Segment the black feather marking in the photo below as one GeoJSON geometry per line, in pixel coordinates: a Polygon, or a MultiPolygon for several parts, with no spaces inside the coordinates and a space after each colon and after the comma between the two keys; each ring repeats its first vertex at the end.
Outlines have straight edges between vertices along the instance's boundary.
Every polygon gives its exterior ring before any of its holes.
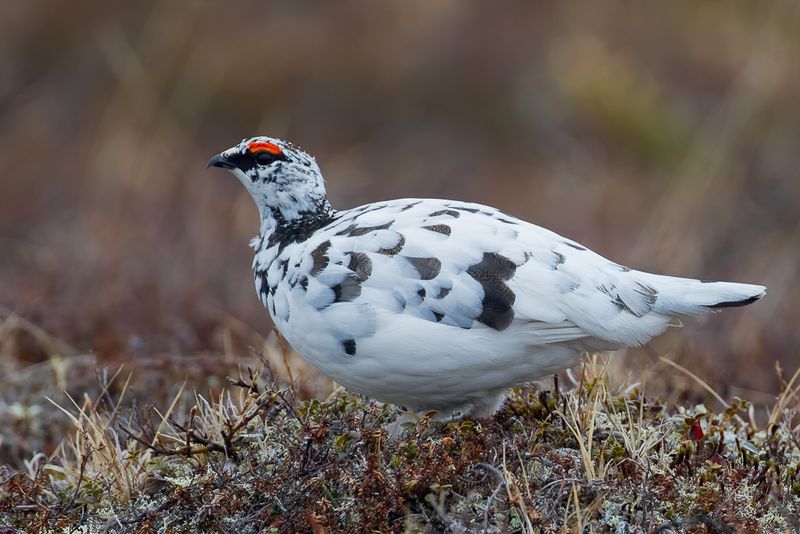
{"type": "Polygon", "coordinates": [[[621,311],[626,311],[632,314],[634,313],[621,298],[617,290],[616,289],[616,285],[612,283],[610,286],[601,285],[597,287],[598,290],[608,296],[613,304],[621,311]]]}
{"type": "Polygon", "coordinates": [[[611,301],[621,312],[625,311],[632,314],[636,315],[633,311],[621,298],[619,294],[608,295],[611,297],[611,301]]]}
{"type": "Polygon", "coordinates": [[[413,202],[405,206],[401,209],[401,211],[405,211],[412,208],[413,207],[422,202],[420,201],[415,201],[417,202],[413,202]]]}
{"type": "Polygon", "coordinates": [[[349,339],[342,342],[343,347],[346,354],[350,356],[354,356],[356,352],[356,341],[353,339],[349,339]]]}
{"type": "Polygon", "coordinates": [[[307,290],[308,284],[309,281],[307,276],[302,276],[299,280],[299,285],[305,290],[307,290]]]}
{"type": "Polygon", "coordinates": [[[435,224],[437,225],[424,226],[423,228],[431,231],[440,233],[449,236],[451,233],[451,227],[447,225],[443,224],[435,224]]]}
{"type": "Polygon", "coordinates": [[[516,264],[508,258],[499,254],[491,252],[486,252],[480,262],[469,267],[467,271],[471,276],[480,282],[489,281],[495,281],[499,280],[504,281],[509,280],[514,274],[516,270],[516,264]]]}
{"type": "Polygon", "coordinates": [[[444,315],[445,314],[434,311],[432,312],[436,320],[436,322],[440,322],[444,317],[444,315]]]}
{"type": "Polygon", "coordinates": [[[366,281],[372,273],[372,262],[367,254],[356,252],[352,252],[350,255],[350,260],[347,268],[354,272],[359,281],[362,282],[366,281]]]}
{"type": "Polygon", "coordinates": [[[439,293],[434,297],[437,299],[442,299],[447,296],[450,292],[452,288],[448,287],[444,287],[440,288],[439,293]]]}
{"type": "Polygon", "coordinates": [[[379,248],[377,251],[378,253],[390,256],[394,256],[400,252],[405,244],[405,239],[403,235],[398,233],[399,237],[398,243],[394,246],[390,248],[379,248]]]}
{"type": "Polygon", "coordinates": [[[448,215],[454,218],[458,218],[461,214],[457,211],[452,210],[448,209],[444,209],[444,210],[437,211],[430,214],[429,213],[429,217],[434,217],[444,215],[448,215]]]}
{"type": "Polygon", "coordinates": [[[582,284],[579,280],[572,280],[571,282],[570,280],[567,290],[567,292],[573,292],[580,288],[582,284]]]}
{"type": "Polygon", "coordinates": [[[349,236],[361,236],[374,231],[382,230],[387,229],[392,225],[394,221],[391,221],[383,225],[367,227],[358,227],[350,229],[348,233],[349,236]]]}
{"type": "Polygon", "coordinates": [[[430,280],[435,278],[439,273],[441,269],[441,261],[434,257],[429,258],[407,257],[407,261],[414,267],[419,274],[422,280],[430,280]]]}
{"type": "Polygon", "coordinates": [[[558,269],[558,265],[563,264],[565,263],[566,257],[562,254],[555,251],[552,252],[553,256],[554,254],[555,263],[552,267],[553,271],[558,269]]]}
{"type": "Polygon", "coordinates": [[[301,213],[302,216],[292,220],[286,220],[282,213],[276,208],[272,208],[272,215],[277,224],[277,229],[270,236],[266,245],[267,249],[277,245],[279,254],[288,244],[302,242],[307,240],[318,230],[334,222],[337,216],[325,197],[317,200],[312,208],[308,211],[301,213]]]}
{"type": "Polygon", "coordinates": [[[512,322],[514,318],[514,312],[512,307],[515,300],[515,296],[508,286],[503,283],[496,284],[484,284],[485,295],[482,303],[483,307],[481,314],[477,318],[477,320],[496,330],[501,331],[507,328],[512,322]]]}
{"type": "Polygon", "coordinates": [[[339,236],[348,235],[352,231],[358,227],[358,223],[351,223],[350,225],[336,233],[335,235],[339,236]]]}
{"type": "Polygon", "coordinates": [[[499,331],[506,329],[514,319],[513,305],[515,301],[515,295],[505,282],[513,276],[516,270],[516,265],[508,258],[496,253],[485,253],[480,263],[470,266],[466,272],[481,284],[484,291],[481,314],[475,319],[480,322],[499,331]]]}
{"type": "Polygon", "coordinates": [[[357,278],[348,276],[342,282],[331,287],[334,293],[334,302],[350,302],[357,298],[361,293],[361,287],[360,282],[357,278]]]}
{"type": "Polygon", "coordinates": [[[321,272],[328,265],[330,260],[326,254],[332,243],[328,240],[319,245],[319,246],[312,251],[311,255],[313,259],[313,265],[309,275],[315,276],[321,272]]]}
{"type": "Polygon", "coordinates": [[[265,296],[269,290],[269,286],[266,271],[262,270],[257,270],[259,271],[255,271],[255,278],[260,280],[259,293],[265,296]]]}
{"type": "Polygon", "coordinates": [[[423,299],[425,298],[426,294],[426,292],[425,288],[420,288],[417,292],[418,295],[423,299]]]}
{"type": "Polygon", "coordinates": [[[644,283],[637,282],[637,286],[636,292],[643,297],[648,307],[648,311],[656,301],[658,297],[658,291],[651,286],[643,284],[644,283]]]}
{"type": "Polygon", "coordinates": [[[580,251],[584,251],[588,249],[580,245],[566,241],[563,241],[562,243],[572,248],[580,251]]]}
{"type": "Polygon", "coordinates": [[[738,307],[748,305],[757,301],[762,297],[760,295],[756,295],[742,300],[737,301],[733,301],[721,302],[713,305],[705,306],[713,309],[718,309],[734,307],[738,307]]]}
{"type": "Polygon", "coordinates": [[[500,222],[511,225],[515,225],[519,224],[515,221],[501,217],[496,217],[494,218],[500,222]]]}
{"type": "Polygon", "coordinates": [[[612,284],[609,286],[599,286],[598,289],[610,297],[611,302],[622,312],[627,312],[637,317],[641,317],[647,313],[652,309],[652,305],[656,302],[658,293],[656,289],[646,285],[637,282],[637,287],[634,291],[641,296],[644,302],[644,309],[638,312],[633,310],[622,298],[617,290],[616,285],[612,284]]]}
{"type": "Polygon", "coordinates": [[[358,213],[351,219],[355,219],[360,216],[373,211],[384,209],[386,206],[386,202],[379,202],[377,203],[369,204],[361,206],[352,210],[353,213],[358,213]]]}

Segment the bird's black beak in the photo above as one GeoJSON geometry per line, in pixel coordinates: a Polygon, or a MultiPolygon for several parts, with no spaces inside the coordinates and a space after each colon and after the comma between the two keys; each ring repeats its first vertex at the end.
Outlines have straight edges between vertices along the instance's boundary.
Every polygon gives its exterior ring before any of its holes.
{"type": "Polygon", "coordinates": [[[225,158],[222,154],[218,154],[211,158],[208,163],[207,167],[213,167],[211,166],[218,167],[228,169],[233,169],[235,166],[225,158]]]}

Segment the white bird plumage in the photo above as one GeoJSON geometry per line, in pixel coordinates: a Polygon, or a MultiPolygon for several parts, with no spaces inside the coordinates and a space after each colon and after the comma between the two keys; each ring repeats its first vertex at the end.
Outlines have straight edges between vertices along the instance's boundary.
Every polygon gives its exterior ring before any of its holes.
{"type": "Polygon", "coordinates": [[[287,142],[267,137],[249,138],[212,159],[208,164],[226,168],[238,177],[256,201],[261,217],[261,231],[252,243],[256,252],[253,266],[258,294],[280,332],[296,351],[337,382],[359,393],[414,410],[438,410],[444,414],[487,416],[496,410],[509,387],[541,378],[577,363],[582,353],[644,344],[683,316],[697,315],[718,308],[748,304],[764,296],[764,286],[723,282],[708,282],[643,273],[617,264],[558,234],[479,204],[437,199],[402,199],[375,203],[336,212],[327,201],[322,175],[313,157],[287,142]]]}

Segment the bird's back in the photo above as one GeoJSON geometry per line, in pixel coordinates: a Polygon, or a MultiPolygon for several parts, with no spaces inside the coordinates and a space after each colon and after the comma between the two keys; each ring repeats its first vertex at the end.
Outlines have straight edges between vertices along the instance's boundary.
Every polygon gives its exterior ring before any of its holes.
{"type": "Polygon", "coordinates": [[[333,221],[305,241],[284,247],[267,266],[256,261],[257,281],[259,271],[267,273],[265,302],[280,330],[294,347],[336,380],[378,398],[401,403],[401,397],[437,395],[455,401],[469,395],[531,380],[572,364],[580,352],[642,344],[668,327],[674,316],[699,313],[723,302],[740,302],[763,293],[761,286],[731,285],[713,295],[712,284],[647,274],[622,267],[555,233],[478,204],[431,199],[404,199],[377,203],[337,213],[333,221]]]}

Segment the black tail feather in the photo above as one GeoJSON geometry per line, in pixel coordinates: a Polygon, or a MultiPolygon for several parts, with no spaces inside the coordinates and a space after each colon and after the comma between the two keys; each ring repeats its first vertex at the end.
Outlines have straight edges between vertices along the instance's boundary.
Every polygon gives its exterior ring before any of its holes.
{"type": "Polygon", "coordinates": [[[707,306],[708,308],[717,309],[725,308],[738,307],[745,306],[757,301],[761,298],[761,295],[756,295],[743,300],[735,301],[730,301],[722,302],[712,305],[707,306]]]}

